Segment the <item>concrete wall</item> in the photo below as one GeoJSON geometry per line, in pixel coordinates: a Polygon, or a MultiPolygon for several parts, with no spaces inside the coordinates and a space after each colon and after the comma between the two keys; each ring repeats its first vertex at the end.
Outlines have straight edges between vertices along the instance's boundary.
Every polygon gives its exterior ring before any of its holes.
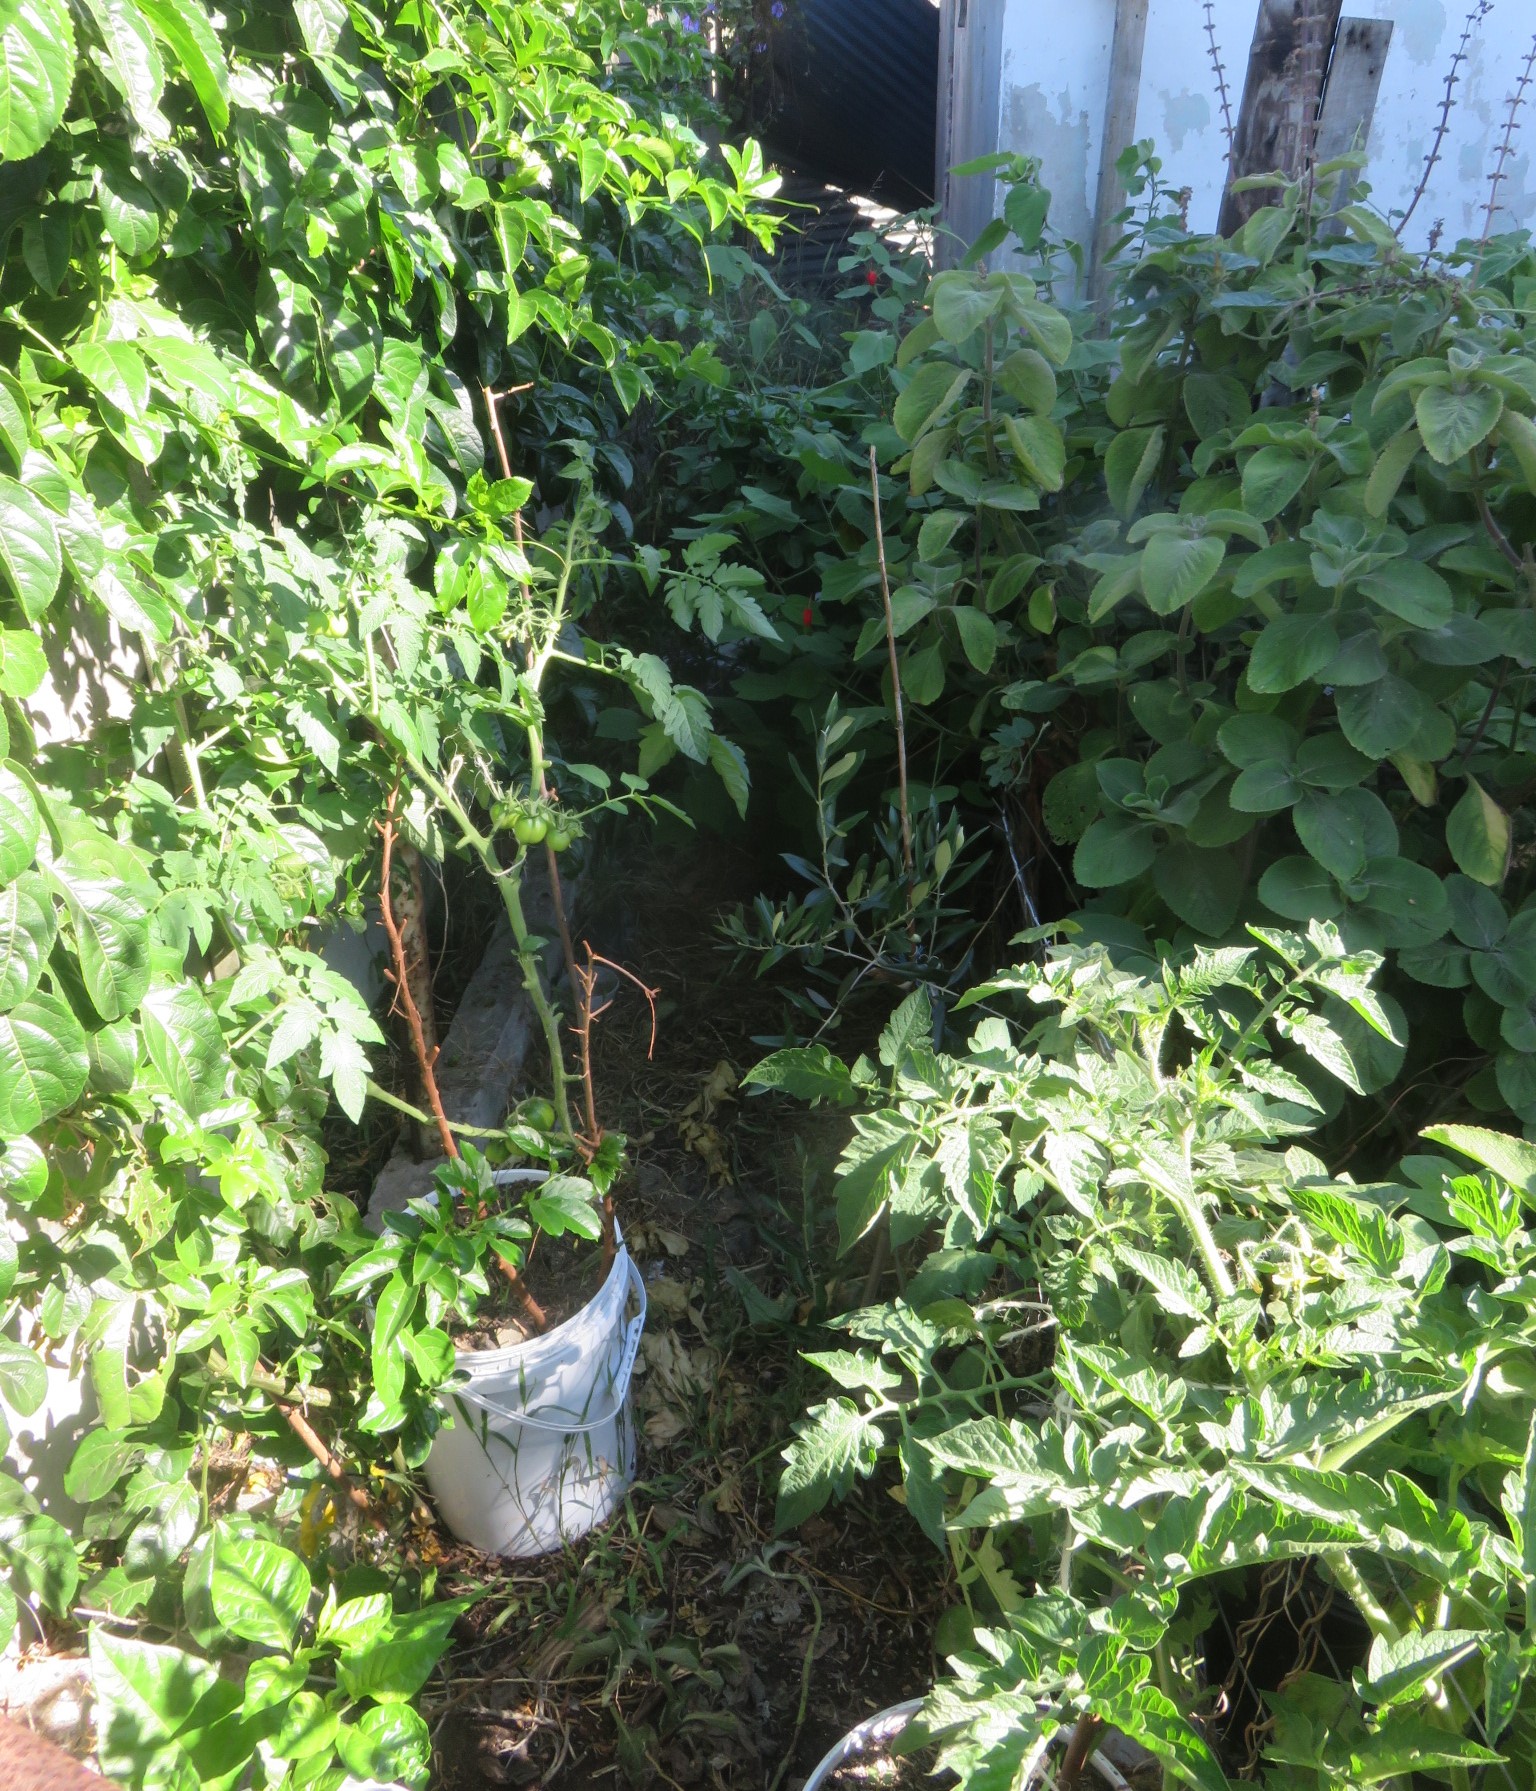
{"type": "MultiPolygon", "coordinates": [[[[1116,6],[1113,0],[943,0],[947,42],[955,44],[954,117],[966,133],[955,156],[940,152],[941,165],[996,147],[1039,157],[1056,227],[1081,242],[1091,241],[1116,6]],[[980,14],[1001,37],[996,99],[979,92],[966,60],[967,44],[978,41],[980,14]],[[963,10],[968,25],[958,32],[951,21],[963,10]]],[[[1215,228],[1225,176],[1226,147],[1201,0],[1151,0],[1133,136],[1154,138],[1170,184],[1190,189],[1189,223],[1198,230],[1215,228]]],[[[1373,204],[1385,212],[1407,207],[1433,137],[1446,75],[1467,15],[1463,0],[1345,0],[1344,17],[1392,22],[1393,29],[1366,149],[1373,204]]],[[[1536,29],[1533,0],[1498,0],[1471,40],[1440,162],[1404,240],[1422,248],[1436,219],[1444,219],[1444,241],[1481,233],[1491,171],[1507,115],[1507,102],[1536,29]]],[[[1500,191],[1499,229],[1536,224],[1536,91],[1533,86],[1500,191]]],[[[1257,14],[1257,0],[1215,0],[1214,21],[1236,116],[1257,14]]],[[[986,216],[986,205],[972,198],[964,222],[986,216]]],[[[941,132],[945,72],[941,67],[941,132]]]]}

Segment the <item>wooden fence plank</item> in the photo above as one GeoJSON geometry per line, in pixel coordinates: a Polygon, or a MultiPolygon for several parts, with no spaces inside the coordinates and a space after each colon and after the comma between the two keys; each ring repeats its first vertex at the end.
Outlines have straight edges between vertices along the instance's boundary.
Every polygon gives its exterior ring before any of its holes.
{"type": "Polygon", "coordinates": [[[1392,21],[1345,17],[1340,19],[1318,121],[1316,155],[1319,164],[1367,146],[1385,61],[1394,29],[1392,21]]]}
{"type": "MultiPolygon", "coordinates": [[[[1229,172],[1229,180],[1274,172],[1293,178],[1303,171],[1313,147],[1321,96],[1343,0],[1260,0],[1229,172]]],[[[1234,193],[1229,189],[1224,197],[1219,225],[1222,234],[1233,234],[1268,198],[1262,191],[1234,193]]]]}
{"type": "Polygon", "coordinates": [[[1125,188],[1116,169],[1117,159],[1134,140],[1146,32],[1150,0],[1117,0],[1116,14],[1097,189],[1090,295],[1096,300],[1102,296],[1106,280],[1105,260],[1116,236],[1112,220],[1125,204],[1125,188]]]}

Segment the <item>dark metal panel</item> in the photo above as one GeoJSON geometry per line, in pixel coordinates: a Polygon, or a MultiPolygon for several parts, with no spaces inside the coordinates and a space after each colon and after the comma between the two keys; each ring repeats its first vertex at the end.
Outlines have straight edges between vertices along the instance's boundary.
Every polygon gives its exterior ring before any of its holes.
{"type": "Polygon", "coordinates": [[[931,0],[790,0],[785,24],[774,36],[774,68],[778,105],[764,133],[777,158],[829,182],[904,207],[932,201],[940,17],[931,0]]]}

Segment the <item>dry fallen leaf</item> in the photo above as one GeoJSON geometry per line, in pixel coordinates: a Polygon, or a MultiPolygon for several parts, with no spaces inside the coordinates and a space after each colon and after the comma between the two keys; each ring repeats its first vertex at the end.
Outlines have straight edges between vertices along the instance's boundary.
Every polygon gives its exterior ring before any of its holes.
{"type": "Polygon", "coordinates": [[[673,1441],[688,1429],[688,1419],[675,1409],[667,1408],[655,1412],[647,1418],[643,1427],[646,1439],[652,1446],[659,1446],[673,1441]]]}
{"type": "Polygon", "coordinates": [[[650,1303],[674,1319],[682,1315],[688,1310],[688,1290],[684,1285],[667,1277],[660,1277],[647,1283],[647,1296],[650,1303]]]}
{"type": "Polygon", "coordinates": [[[734,1100],[737,1079],[733,1066],[722,1060],[716,1064],[696,1096],[677,1116],[677,1126],[680,1138],[686,1148],[702,1158],[715,1180],[729,1186],[734,1180],[721,1132],[712,1121],[719,1109],[726,1103],[734,1100]]]}

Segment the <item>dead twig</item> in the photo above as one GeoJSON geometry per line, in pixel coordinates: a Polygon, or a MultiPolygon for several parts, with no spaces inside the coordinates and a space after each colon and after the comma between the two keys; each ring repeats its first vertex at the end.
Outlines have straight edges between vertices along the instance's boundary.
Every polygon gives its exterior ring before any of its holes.
{"type": "Polygon", "coordinates": [[[1235,141],[1235,130],[1230,103],[1230,96],[1225,67],[1216,35],[1213,6],[1213,0],[1204,0],[1205,26],[1208,42],[1208,51],[1216,79],[1223,121],[1223,127],[1229,162],[1233,153],[1235,141]]]}
{"type": "Polygon", "coordinates": [[[1506,165],[1512,151],[1514,134],[1520,128],[1519,114],[1536,70],[1536,34],[1533,34],[1531,46],[1526,56],[1514,91],[1509,95],[1505,127],[1493,169],[1489,177],[1490,190],[1479,247],[1486,247],[1493,232],[1493,222],[1499,207],[1498,195],[1499,187],[1506,177],[1506,165]]]}
{"type": "Polygon", "coordinates": [[[1424,196],[1435,168],[1438,164],[1448,129],[1450,112],[1455,104],[1454,89],[1461,79],[1461,69],[1467,58],[1471,35],[1492,9],[1492,0],[1477,0],[1466,15],[1460,40],[1449,65],[1437,124],[1420,178],[1405,212],[1393,232],[1400,240],[1407,225],[1424,196]]]}

